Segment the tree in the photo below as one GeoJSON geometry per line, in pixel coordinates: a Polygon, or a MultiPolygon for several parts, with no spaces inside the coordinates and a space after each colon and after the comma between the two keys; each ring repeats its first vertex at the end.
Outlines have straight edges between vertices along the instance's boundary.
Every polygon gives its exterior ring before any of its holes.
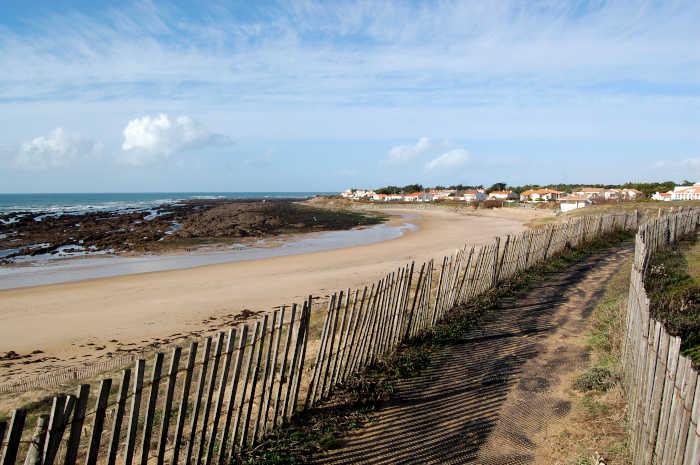
{"type": "Polygon", "coordinates": [[[407,185],[402,188],[402,192],[408,194],[418,192],[422,192],[424,187],[420,184],[410,184],[408,185],[407,185]]]}
{"type": "Polygon", "coordinates": [[[494,184],[488,189],[487,190],[488,192],[499,191],[505,191],[508,187],[506,183],[504,182],[498,182],[494,184]]]}
{"type": "Polygon", "coordinates": [[[375,190],[377,191],[374,191],[379,194],[391,195],[392,194],[397,194],[401,193],[401,188],[397,186],[390,186],[383,187],[375,190]]]}

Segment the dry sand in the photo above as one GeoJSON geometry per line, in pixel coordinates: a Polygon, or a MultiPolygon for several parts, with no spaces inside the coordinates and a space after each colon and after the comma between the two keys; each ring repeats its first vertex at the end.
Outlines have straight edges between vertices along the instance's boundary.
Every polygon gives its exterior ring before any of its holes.
{"type": "MultiPolygon", "coordinates": [[[[418,229],[394,240],[368,245],[307,254],[201,267],[183,270],[149,273],[29,288],[0,291],[0,354],[10,351],[25,355],[38,350],[43,352],[21,360],[0,362],[0,379],[7,380],[70,365],[96,360],[118,349],[146,347],[150,344],[161,344],[228,323],[245,309],[264,310],[277,305],[301,302],[307,294],[324,295],[341,288],[358,287],[378,279],[389,271],[412,260],[421,261],[451,253],[466,243],[482,244],[499,235],[517,233],[535,215],[545,214],[516,208],[472,214],[440,208],[411,210],[415,217],[410,220],[418,229]]],[[[407,213],[406,208],[386,209],[387,213],[407,213]]],[[[396,217],[393,222],[404,222],[396,217]]]]}

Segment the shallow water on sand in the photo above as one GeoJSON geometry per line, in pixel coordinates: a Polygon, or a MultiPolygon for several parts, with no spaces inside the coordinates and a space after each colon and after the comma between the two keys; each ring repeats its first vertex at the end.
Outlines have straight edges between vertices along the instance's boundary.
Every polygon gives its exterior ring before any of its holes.
{"type": "Polygon", "coordinates": [[[23,266],[10,266],[0,267],[0,289],[7,289],[70,282],[99,278],[119,276],[140,273],[184,269],[200,266],[303,254],[376,243],[397,238],[409,231],[417,230],[417,226],[411,223],[404,223],[399,226],[391,226],[384,224],[342,231],[329,231],[302,236],[297,236],[274,247],[263,247],[234,245],[228,250],[204,251],[173,255],[149,255],[134,257],[111,256],[74,258],[62,260],[34,260],[23,266]]]}

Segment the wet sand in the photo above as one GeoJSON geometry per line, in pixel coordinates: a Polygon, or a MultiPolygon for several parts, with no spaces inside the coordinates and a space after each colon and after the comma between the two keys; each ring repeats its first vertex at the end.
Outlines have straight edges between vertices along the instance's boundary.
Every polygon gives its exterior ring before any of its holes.
{"type": "Polygon", "coordinates": [[[394,226],[405,223],[403,216],[409,212],[416,215],[410,221],[418,227],[398,238],[379,243],[311,253],[205,266],[188,269],[131,275],[60,284],[0,291],[0,355],[13,351],[23,359],[0,361],[0,379],[15,379],[61,367],[92,361],[123,348],[135,349],[162,343],[229,323],[244,310],[262,311],[277,305],[301,302],[307,294],[325,295],[340,288],[358,287],[378,279],[387,272],[412,260],[420,261],[450,253],[467,243],[482,244],[499,235],[518,233],[536,213],[517,209],[506,209],[475,214],[465,214],[441,208],[408,211],[404,208],[389,209],[385,212],[396,216],[387,223],[394,226]],[[42,352],[29,356],[34,351],[42,352]]]}
{"type": "Polygon", "coordinates": [[[233,245],[221,244],[205,247],[200,247],[191,252],[176,251],[168,254],[154,254],[135,256],[94,256],[78,257],[40,261],[30,261],[25,265],[0,266],[0,290],[54,284],[151,272],[177,270],[209,265],[254,260],[282,256],[296,255],[376,243],[397,238],[416,227],[410,221],[411,215],[405,215],[405,223],[396,225],[382,224],[360,227],[347,230],[285,235],[276,236],[271,238],[241,241],[233,245]]]}

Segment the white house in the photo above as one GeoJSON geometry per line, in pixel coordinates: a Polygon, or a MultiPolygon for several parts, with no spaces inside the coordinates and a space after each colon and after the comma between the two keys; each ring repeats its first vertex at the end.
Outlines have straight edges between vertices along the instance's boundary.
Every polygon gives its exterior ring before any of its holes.
{"type": "Polygon", "coordinates": [[[359,189],[353,193],[353,198],[358,200],[365,199],[370,199],[374,196],[375,192],[371,190],[359,189]]]}
{"type": "Polygon", "coordinates": [[[531,201],[535,202],[540,201],[549,201],[558,200],[563,192],[558,191],[551,189],[545,188],[541,189],[527,190],[521,193],[520,196],[521,201],[531,201]]]}
{"type": "Polygon", "coordinates": [[[592,201],[588,198],[576,196],[569,196],[565,197],[559,197],[560,209],[562,212],[566,212],[581,208],[584,208],[591,205],[592,201]]]}
{"type": "Polygon", "coordinates": [[[468,190],[463,192],[463,201],[483,201],[488,199],[487,194],[482,190],[468,190]]]}
{"type": "Polygon", "coordinates": [[[512,191],[493,191],[488,194],[488,198],[492,200],[519,200],[519,195],[512,191]]]}
{"type": "Polygon", "coordinates": [[[628,189],[626,188],[621,191],[624,199],[627,200],[634,200],[639,199],[644,197],[644,193],[638,190],[634,189],[628,189]]]}
{"type": "Polygon", "coordinates": [[[671,190],[670,192],[660,193],[662,192],[657,192],[650,197],[654,200],[661,201],[671,201],[672,199],[673,193],[671,190]]]}
{"type": "Polygon", "coordinates": [[[692,186],[676,186],[671,193],[671,200],[700,200],[700,183],[697,183],[692,186]]]}
{"type": "Polygon", "coordinates": [[[583,187],[571,193],[573,196],[581,198],[594,199],[605,198],[606,189],[602,188],[588,187],[583,187]]]}
{"type": "Polygon", "coordinates": [[[455,194],[456,191],[451,189],[432,189],[427,192],[432,196],[432,200],[441,200],[448,199],[451,195],[455,194]]]}
{"type": "Polygon", "coordinates": [[[618,189],[605,189],[603,192],[603,196],[605,200],[621,200],[622,198],[622,191],[618,189]]]}

